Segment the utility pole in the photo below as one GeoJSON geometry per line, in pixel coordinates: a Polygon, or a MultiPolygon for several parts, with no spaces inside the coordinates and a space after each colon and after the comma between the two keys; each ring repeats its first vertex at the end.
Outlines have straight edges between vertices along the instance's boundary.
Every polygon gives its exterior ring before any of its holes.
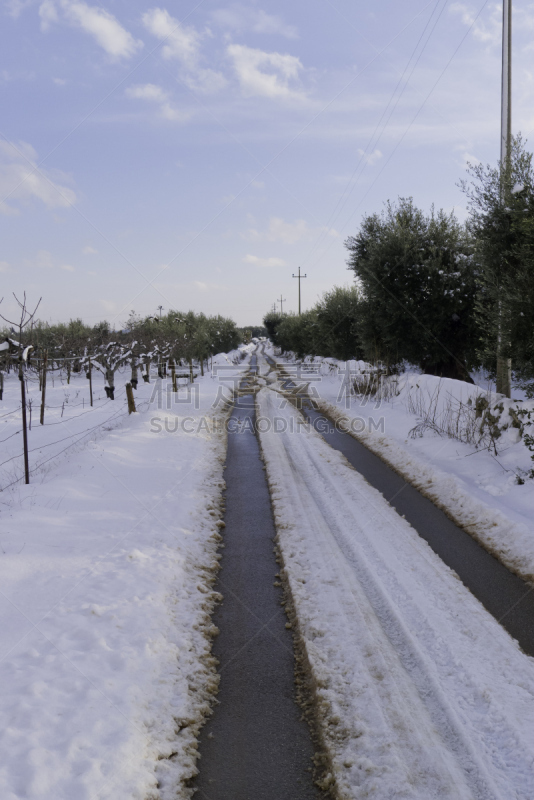
{"type": "Polygon", "coordinates": [[[280,308],[280,313],[283,314],[283,302],[287,301],[286,300],[285,297],[284,299],[281,293],[280,300],[276,302],[280,302],[281,310],[280,308]]]}
{"type": "Polygon", "coordinates": [[[301,279],[307,278],[307,274],[301,275],[301,269],[299,265],[298,270],[298,275],[292,275],[292,277],[298,279],[298,315],[301,316],[301,279]]]}
{"type": "MultiPolygon", "coordinates": [[[[512,106],[511,101],[512,75],[512,0],[503,0],[502,68],[501,103],[501,146],[500,150],[501,164],[501,200],[505,206],[507,203],[507,198],[511,188],[511,116],[512,106]]],[[[503,318],[505,314],[500,303],[499,308],[499,319],[496,383],[496,391],[511,398],[511,359],[502,357],[503,340],[503,318]]]]}
{"type": "Polygon", "coordinates": [[[158,306],[159,314],[159,318],[161,321],[161,318],[163,307],[164,306],[160,305],[158,306]]]}

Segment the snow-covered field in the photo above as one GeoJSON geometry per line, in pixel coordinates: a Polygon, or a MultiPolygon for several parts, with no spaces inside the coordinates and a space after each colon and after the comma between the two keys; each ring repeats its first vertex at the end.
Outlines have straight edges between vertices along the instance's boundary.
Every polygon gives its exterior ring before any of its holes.
{"type": "MultiPolygon", "coordinates": [[[[414,428],[426,418],[422,410],[436,407],[437,422],[445,416],[444,406],[457,408],[471,398],[473,406],[478,395],[486,395],[483,388],[448,379],[409,374],[400,377],[397,388],[384,400],[363,400],[347,391],[359,364],[353,361],[348,372],[346,362],[317,358],[301,367],[293,359],[277,358],[280,365],[298,378],[301,384],[309,382],[310,392],[318,407],[382,458],[440,507],[510,568],[528,580],[534,580],[534,480],[527,476],[534,464],[517,428],[510,424],[493,446],[488,444],[477,447],[426,427],[421,436],[414,428]]],[[[532,408],[534,403],[514,402],[495,398],[505,409],[495,415],[513,422],[507,408],[532,408]]]]}
{"type": "Polygon", "coordinates": [[[258,414],[273,424],[261,426],[260,439],[272,496],[280,550],[298,621],[298,630],[310,664],[324,744],[330,755],[339,799],[374,798],[381,800],[447,798],[453,800],[532,800],[534,772],[534,660],[528,657],[415,532],[359,474],[309,426],[300,425],[303,417],[276,392],[275,384],[257,394],[258,414]]]}
{"type": "MultiPolygon", "coordinates": [[[[102,385],[95,374],[95,408],[89,409],[86,375],[72,376],[71,384],[49,378],[45,426],[38,425],[38,385],[28,384],[33,407],[29,437],[31,480],[29,487],[19,481],[0,493],[0,797],[4,800],[122,800],[189,797],[185,781],[195,772],[196,735],[218,681],[210,650],[212,627],[209,614],[216,599],[211,587],[216,571],[227,409],[223,406],[248,358],[235,366],[224,354],[213,359],[219,373],[196,379],[192,392],[166,393],[171,381],[140,382],[136,397],[138,413],[128,416],[124,388],[129,372],[117,376],[116,401],[106,401],[102,385]]],[[[16,375],[6,376],[4,399],[0,402],[1,488],[19,479],[22,473],[19,384],[16,375]]]]}

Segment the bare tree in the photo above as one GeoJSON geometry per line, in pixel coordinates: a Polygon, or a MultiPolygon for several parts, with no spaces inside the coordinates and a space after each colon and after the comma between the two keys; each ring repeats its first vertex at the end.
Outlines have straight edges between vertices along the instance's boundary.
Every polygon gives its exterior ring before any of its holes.
{"type": "Polygon", "coordinates": [[[23,431],[24,460],[25,474],[25,483],[29,485],[29,469],[27,430],[26,399],[24,375],[24,364],[27,363],[28,355],[33,346],[31,344],[23,349],[23,334],[28,325],[33,326],[35,315],[42,299],[40,298],[32,313],[28,310],[27,303],[26,292],[24,292],[22,301],[13,293],[14,298],[20,309],[20,316],[18,320],[11,320],[0,314],[0,318],[9,324],[12,328],[17,327],[19,332],[18,336],[19,354],[18,362],[19,368],[18,373],[21,389],[22,421],[23,431]]]}

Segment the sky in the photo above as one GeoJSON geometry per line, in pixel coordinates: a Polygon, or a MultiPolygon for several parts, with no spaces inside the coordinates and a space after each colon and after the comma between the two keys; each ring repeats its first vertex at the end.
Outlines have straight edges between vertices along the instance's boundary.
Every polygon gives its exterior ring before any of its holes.
{"type": "MultiPolygon", "coordinates": [[[[91,326],[104,318],[119,328],[133,311],[144,316],[173,308],[229,316],[240,325],[257,324],[282,296],[285,311],[297,311],[297,281],[292,276],[302,267],[302,309],[311,307],[331,287],[351,284],[344,239],[357,233],[363,215],[381,211],[386,201],[409,196],[426,211],[433,203],[466,219],[466,199],[457,185],[470,161],[495,164],[499,155],[502,4],[497,2],[428,0],[312,0],[237,2],[194,0],[156,5],[150,0],[107,0],[102,4],[72,0],[1,0],[0,13],[0,233],[0,314],[14,314],[13,295],[26,291],[30,305],[42,297],[39,318],[52,322],[80,317],[91,326]]],[[[515,1],[513,9],[513,130],[534,141],[534,3],[515,1]]]]}

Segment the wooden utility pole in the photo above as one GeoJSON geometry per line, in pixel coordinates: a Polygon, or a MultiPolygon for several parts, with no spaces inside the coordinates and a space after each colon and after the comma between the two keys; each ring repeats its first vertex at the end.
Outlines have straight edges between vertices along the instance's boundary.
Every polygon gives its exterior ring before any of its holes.
{"type": "Polygon", "coordinates": [[[281,309],[280,307],[280,313],[283,314],[283,302],[287,302],[286,301],[285,297],[284,299],[281,293],[280,300],[276,302],[280,302],[281,309]]]}
{"type": "Polygon", "coordinates": [[[298,279],[298,315],[301,316],[301,279],[307,278],[307,274],[301,275],[301,269],[299,265],[298,270],[298,275],[292,275],[292,277],[298,279]]]}
{"type": "MultiPolygon", "coordinates": [[[[501,146],[500,150],[501,164],[501,199],[505,207],[511,188],[511,119],[512,105],[511,101],[512,75],[512,0],[503,0],[502,66],[501,107],[501,146]]],[[[503,357],[503,324],[506,318],[506,310],[499,301],[499,317],[497,337],[497,351],[496,391],[511,398],[511,359],[503,357]]]]}

